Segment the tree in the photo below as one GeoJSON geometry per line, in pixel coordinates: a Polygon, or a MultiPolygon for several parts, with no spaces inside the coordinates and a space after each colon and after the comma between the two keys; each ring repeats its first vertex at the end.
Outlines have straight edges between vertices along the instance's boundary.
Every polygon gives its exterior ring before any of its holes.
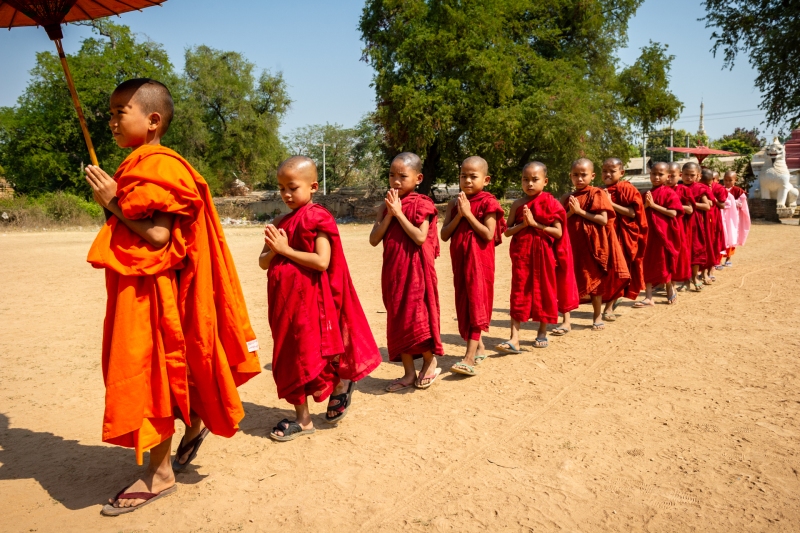
{"type": "Polygon", "coordinates": [[[766,139],[762,137],[762,134],[758,128],[754,128],[751,130],[737,127],[732,134],[725,135],[719,139],[711,143],[712,147],[724,150],[735,152],[741,155],[747,155],[752,154],[760,150],[763,145],[766,144],[766,139]]]}
{"type": "Polygon", "coordinates": [[[795,124],[800,120],[800,73],[795,66],[800,53],[800,3],[796,0],[705,0],[706,16],[706,27],[715,28],[711,38],[714,43],[712,50],[715,55],[721,50],[724,56],[724,67],[732,69],[739,53],[748,54],[750,63],[758,73],[755,84],[763,95],[760,107],[766,111],[768,124],[779,126],[787,122],[795,124]]]}
{"type": "MultiPolygon", "coordinates": [[[[670,146],[670,128],[663,128],[659,130],[650,132],[647,141],[647,153],[653,162],[661,161],[669,161],[670,153],[666,148],[670,146]]],[[[705,143],[704,138],[691,133],[683,129],[678,129],[672,131],[673,146],[686,146],[687,137],[689,141],[689,146],[694,147],[705,143]]],[[[679,158],[684,156],[682,152],[677,152],[674,157],[679,158]]],[[[637,149],[637,157],[641,157],[641,145],[637,149]]]]}
{"type": "Polygon", "coordinates": [[[683,104],[669,90],[669,74],[674,56],[665,54],[669,46],[651,42],[643,48],[640,56],[634,64],[624,69],[619,76],[620,92],[625,111],[631,123],[644,133],[649,134],[653,126],[676,120],[683,109],[683,104]]]}
{"type": "Polygon", "coordinates": [[[434,180],[456,181],[460,161],[468,155],[479,154],[489,161],[494,191],[502,191],[511,180],[518,181],[522,166],[531,159],[542,159],[551,167],[551,183],[555,189],[566,187],[570,160],[582,155],[596,159],[627,152],[626,133],[616,91],[615,51],[626,42],[627,22],[642,0],[367,0],[359,25],[365,45],[363,59],[373,66],[377,104],[376,121],[384,131],[387,158],[405,150],[417,152],[424,160],[424,180],[419,190],[426,194],[434,180]]]}

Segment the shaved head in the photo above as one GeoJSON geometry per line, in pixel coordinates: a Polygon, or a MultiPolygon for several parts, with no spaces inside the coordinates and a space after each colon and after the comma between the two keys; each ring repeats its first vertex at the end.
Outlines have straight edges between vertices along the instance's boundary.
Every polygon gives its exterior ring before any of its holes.
{"type": "Polygon", "coordinates": [[[701,180],[705,182],[708,181],[713,181],[714,175],[714,171],[711,171],[713,170],[707,168],[703,168],[702,171],[701,176],[701,180]]]}
{"type": "Polygon", "coordinates": [[[572,162],[571,168],[573,168],[573,169],[577,166],[589,165],[588,166],[591,172],[594,172],[594,165],[592,161],[590,159],[586,158],[580,158],[572,162]]]}
{"type": "Polygon", "coordinates": [[[732,170],[729,170],[725,172],[724,177],[727,178],[733,176],[731,177],[735,177],[737,176],[736,172],[732,170]]]}
{"type": "Polygon", "coordinates": [[[656,169],[658,167],[665,167],[665,170],[668,171],[670,167],[668,163],[664,162],[655,162],[651,167],[652,169],[656,169]]]}
{"type": "Polygon", "coordinates": [[[462,169],[465,166],[474,166],[478,168],[484,175],[488,175],[489,171],[488,162],[487,164],[486,160],[479,156],[470,156],[463,161],[461,165],[462,169]]]}
{"type": "Polygon", "coordinates": [[[624,166],[622,160],[618,158],[614,157],[610,157],[612,158],[608,158],[603,162],[603,166],[610,165],[616,166],[617,167],[622,170],[624,170],[624,166]]]}
{"type": "Polygon", "coordinates": [[[682,170],[683,171],[688,171],[692,170],[699,171],[700,167],[697,163],[693,162],[688,162],[683,165],[682,170]]]}
{"type": "Polygon", "coordinates": [[[277,173],[278,176],[288,172],[294,172],[296,176],[306,179],[310,183],[316,182],[318,178],[316,163],[309,157],[300,155],[296,155],[286,159],[278,166],[277,173]]]}
{"type": "Polygon", "coordinates": [[[124,82],[117,86],[113,94],[127,95],[131,100],[136,102],[142,109],[147,116],[153,113],[158,113],[161,117],[161,135],[166,133],[172,120],[174,113],[174,106],[172,97],[168,88],[159,81],[147,78],[136,78],[124,82]]]}
{"type": "Polygon", "coordinates": [[[522,172],[524,173],[528,168],[532,167],[536,169],[541,169],[546,177],[547,175],[547,168],[545,164],[541,162],[537,161],[533,161],[529,162],[523,167],[522,172]]]}
{"type": "Polygon", "coordinates": [[[392,163],[398,160],[402,162],[404,166],[411,168],[414,172],[418,173],[422,173],[422,162],[419,156],[411,152],[403,152],[394,157],[392,163]]]}
{"type": "Polygon", "coordinates": [[[681,166],[676,162],[673,162],[669,163],[669,171],[671,172],[674,170],[676,170],[680,172],[681,168],[681,166]]]}

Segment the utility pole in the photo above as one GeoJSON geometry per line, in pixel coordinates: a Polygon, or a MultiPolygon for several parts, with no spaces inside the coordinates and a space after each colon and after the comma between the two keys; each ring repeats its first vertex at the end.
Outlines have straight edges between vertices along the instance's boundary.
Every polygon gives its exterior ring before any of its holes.
{"type": "MultiPolygon", "coordinates": [[[[671,123],[670,128],[670,148],[674,148],[674,133],[673,126],[671,123]]],[[[670,162],[672,163],[674,160],[674,152],[670,150],[670,162]]]]}
{"type": "Polygon", "coordinates": [[[642,174],[645,175],[647,174],[647,134],[646,134],[643,129],[643,153],[642,174]]]}
{"type": "Polygon", "coordinates": [[[326,180],[326,148],[327,144],[325,143],[324,142],[324,136],[323,138],[323,142],[319,144],[318,145],[323,147],[323,195],[327,195],[326,180]]]}

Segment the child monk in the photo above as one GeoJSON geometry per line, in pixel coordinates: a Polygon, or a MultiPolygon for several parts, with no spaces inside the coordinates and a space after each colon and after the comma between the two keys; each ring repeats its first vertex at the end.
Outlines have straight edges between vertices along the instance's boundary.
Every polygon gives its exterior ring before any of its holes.
{"type": "MultiPolygon", "coordinates": [[[[565,230],[566,222],[566,210],[550,193],[542,191],[548,182],[546,166],[540,162],[530,162],[522,170],[522,190],[526,195],[512,203],[509,214],[509,227],[504,235],[512,237],[510,248],[512,271],[510,311],[511,317],[511,332],[510,339],[496,346],[498,352],[508,354],[521,354],[519,333],[522,322],[533,321],[539,322],[538,331],[534,344],[535,348],[548,348],[547,324],[557,324],[559,311],[566,314],[578,307],[579,301],[575,280],[569,236],[565,230]]],[[[565,333],[569,331],[570,326],[568,322],[561,326],[565,333]]]]}
{"type": "Polygon", "coordinates": [[[636,302],[633,307],[638,308],[653,306],[653,286],[662,284],[666,286],[668,304],[673,305],[677,299],[677,293],[672,282],[672,277],[676,269],[683,241],[683,228],[680,218],[683,214],[683,207],[680,199],[676,193],[666,185],[669,178],[669,163],[659,162],[651,166],[650,178],[653,188],[645,194],[645,205],[649,231],[644,258],[644,274],[646,286],[646,296],[644,300],[636,302]]]}
{"type": "MultiPolygon", "coordinates": [[[[643,259],[648,229],[643,200],[637,188],[629,182],[622,180],[625,172],[622,161],[617,158],[609,158],[602,165],[602,178],[606,186],[606,191],[616,214],[614,226],[631,278],[623,296],[635,301],[645,286],[643,267],[643,259]]],[[[619,300],[615,299],[607,302],[603,314],[603,321],[615,321],[617,317],[613,312],[619,300]]]]}
{"type": "Polygon", "coordinates": [[[277,179],[282,200],[292,212],[280,216],[265,228],[265,245],[259,258],[259,266],[268,272],[268,303],[269,321],[274,343],[272,369],[279,397],[294,405],[296,420],[282,419],[272,430],[269,437],[283,443],[315,432],[308,405],[308,396],[320,403],[330,397],[325,420],[334,425],[344,418],[350,406],[354,384],[380,365],[381,356],[352,283],[336,223],[332,215],[323,207],[313,203],[312,198],[319,188],[316,164],[305,156],[293,156],[281,163],[277,171],[277,179]]]}
{"type": "Polygon", "coordinates": [[[110,215],[89,250],[88,262],[104,271],[108,298],[103,332],[102,367],[106,391],[102,441],[135,449],[138,464],[142,464],[144,452],[150,451],[147,472],[122,490],[101,510],[104,515],[117,515],[133,511],[177,490],[173,469],[182,470],[194,457],[208,432],[227,437],[234,436],[244,412],[236,387],[261,372],[256,352],[258,343],[250,325],[237,274],[205,180],[178,154],[159,144],[173,117],[173,103],[169,90],[159,82],[145,78],[129,80],[119,85],[112,94],[110,128],[119,147],[133,149],[112,178],[95,165],[86,167],[86,176],[97,201],[110,215]],[[186,422],[186,432],[172,465],[169,461],[176,417],[186,422]]]}
{"type": "Polygon", "coordinates": [[[699,182],[701,168],[698,163],[690,162],[683,165],[681,176],[683,184],[689,188],[695,207],[694,215],[691,219],[692,249],[692,283],[696,291],[700,291],[705,283],[711,284],[711,280],[704,275],[701,280],[701,272],[711,260],[708,232],[708,213],[711,208],[710,199],[711,192],[710,188],[699,182]]]}
{"type": "Polygon", "coordinates": [[[433,200],[414,191],[423,178],[421,160],[416,154],[405,152],[395,157],[391,164],[389,175],[390,188],[378,213],[370,237],[370,244],[376,246],[383,241],[382,293],[387,315],[387,347],[391,361],[403,361],[404,376],[391,382],[385,389],[389,392],[398,392],[413,385],[421,389],[427,389],[435,382],[441,371],[437,364],[436,356],[444,354],[440,334],[440,313],[437,276],[434,263],[440,251],[437,227],[438,213],[433,200]],[[416,373],[414,359],[420,357],[424,360],[418,377],[416,373]]]}
{"type": "Polygon", "coordinates": [[[723,258],[726,247],[725,244],[725,233],[723,219],[723,213],[726,208],[726,202],[728,195],[728,191],[720,182],[720,173],[714,170],[713,175],[713,181],[711,185],[713,197],[713,206],[712,211],[715,211],[716,225],[716,233],[715,231],[718,252],[717,250],[716,262],[714,268],[721,271],[724,268],[723,263],[723,258]]]}
{"type": "Polygon", "coordinates": [[[669,173],[666,186],[673,190],[681,200],[683,215],[678,217],[683,225],[683,237],[681,249],[677,261],[676,269],[672,277],[674,284],[681,283],[676,289],[680,292],[688,290],[692,274],[691,256],[693,239],[692,232],[692,218],[694,214],[694,200],[688,187],[681,182],[681,165],[672,161],[669,165],[669,173]]]}
{"type": "Polygon", "coordinates": [[[724,235],[720,238],[722,230],[721,224],[720,203],[718,198],[719,192],[714,190],[714,171],[705,167],[701,172],[700,177],[700,181],[707,189],[707,193],[710,208],[708,212],[706,230],[708,238],[707,244],[708,250],[708,259],[706,264],[702,266],[705,284],[716,281],[714,271],[721,261],[721,254],[724,247],[724,235]]]}
{"type": "Polygon", "coordinates": [[[491,181],[487,162],[482,157],[472,156],[462,162],[459,176],[460,194],[449,202],[441,234],[442,241],[452,240],[450,251],[455,292],[457,317],[460,335],[467,343],[465,358],[451,367],[451,372],[471,376],[478,375],[474,367],[486,358],[485,348],[480,334],[489,329],[493,307],[493,296],[495,269],[495,247],[502,242],[502,235],[506,227],[503,209],[495,197],[483,188],[491,181]]]}
{"type": "Polygon", "coordinates": [[[605,324],[601,319],[602,303],[611,301],[620,297],[630,280],[630,276],[614,227],[615,211],[606,193],[598,188],[590,186],[595,177],[593,162],[583,158],[573,162],[570,175],[575,190],[563,198],[562,202],[567,210],[567,227],[572,247],[575,274],[579,297],[591,299],[593,310],[593,332],[605,329],[605,324]]]}
{"type": "Polygon", "coordinates": [[[724,176],[724,185],[729,194],[726,202],[726,207],[723,211],[723,225],[725,230],[726,246],[726,261],[725,266],[732,267],[732,259],[737,247],[745,245],[751,224],[746,191],[736,185],[737,173],[731,170],[726,172],[724,176]]]}

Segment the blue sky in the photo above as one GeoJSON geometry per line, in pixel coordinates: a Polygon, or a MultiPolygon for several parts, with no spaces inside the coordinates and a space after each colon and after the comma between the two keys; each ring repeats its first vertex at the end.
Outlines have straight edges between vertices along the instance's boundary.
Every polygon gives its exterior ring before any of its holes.
{"type": "MultiPolygon", "coordinates": [[[[363,0],[241,0],[224,2],[220,0],[169,0],[162,6],[126,14],[118,21],[127,24],[136,32],[163,44],[177,68],[182,68],[184,49],[202,44],[221,49],[241,52],[261,69],[283,72],[294,102],[282,129],[285,133],[302,125],[331,122],[351,126],[374,107],[374,94],[370,86],[372,69],[360,60],[362,47],[357,26],[363,4],[363,0]]],[[[701,98],[705,100],[706,130],[713,139],[738,127],[760,126],[765,114],[758,110],[760,94],[754,85],[755,73],[743,56],[732,71],[721,70],[722,60],[711,55],[710,30],[696,20],[705,14],[699,0],[647,0],[630,24],[629,46],[619,54],[622,64],[634,63],[641,47],[652,40],[668,44],[670,53],[676,56],[672,72],[672,89],[685,105],[684,116],[675,126],[696,132],[701,98]]],[[[0,107],[14,104],[26,85],[37,51],[55,49],[43,30],[35,28],[16,28],[10,31],[0,31],[0,49],[3,59],[0,68],[0,107]]],[[[78,49],[81,38],[89,34],[87,27],[66,26],[64,43],[68,53],[78,49]]]]}

